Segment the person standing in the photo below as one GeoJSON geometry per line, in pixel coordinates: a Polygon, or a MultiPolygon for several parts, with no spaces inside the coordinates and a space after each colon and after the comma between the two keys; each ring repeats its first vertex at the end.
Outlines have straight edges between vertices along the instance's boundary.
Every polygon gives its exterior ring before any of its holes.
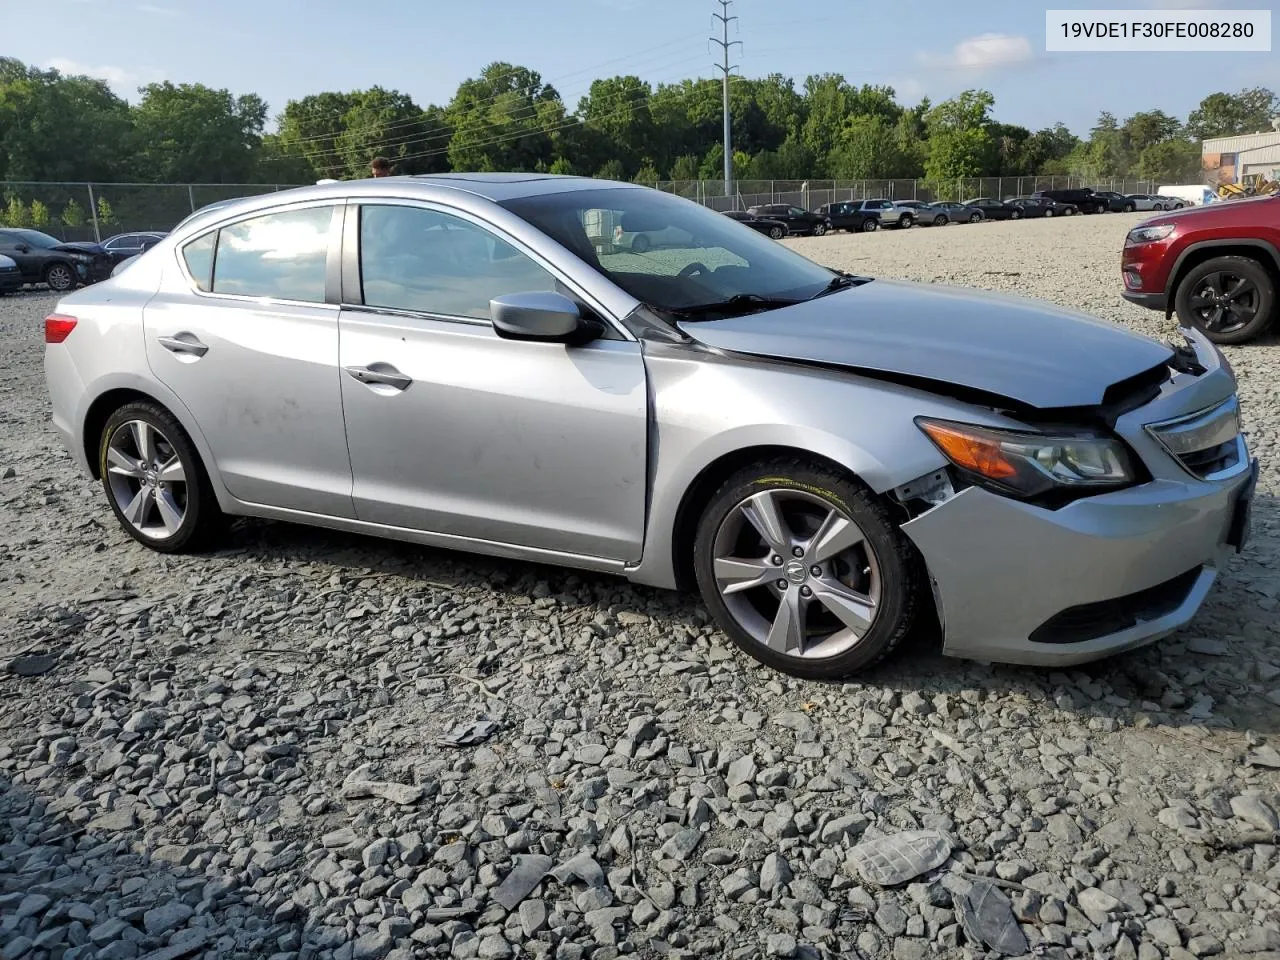
{"type": "Polygon", "coordinates": [[[391,174],[391,168],[387,159],[380,156],[374,159],[371,163],[371,176],[376,178],[383,177],[389,177],[391,174]]]}

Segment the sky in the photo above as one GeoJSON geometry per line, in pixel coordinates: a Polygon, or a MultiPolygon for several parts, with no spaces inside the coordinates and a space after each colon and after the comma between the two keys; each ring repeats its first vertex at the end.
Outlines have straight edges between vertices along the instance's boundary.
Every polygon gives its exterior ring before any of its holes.
{"type": "MultiPolygon", "coordinates": [[[[50,29],[44,4],[0,0],[0,55],[106,79],[121,96],[136,102],[138,85],[154,81],[191,82],[263,96],[274,117],[290,99],[325,90],[349,90],[379,85],[409,93],[420,106],[447,103],[458,84],[495,60],[528,66],[557,88],[571,111],[595,77],[633,73],[652,83],[718,75],[711,65],[719,49],[710,45],[716,0],[474,0],[362,0],[63,0],[57,29],[50,29]]],[[[1045,53],[1045,9],[1104,8],[1106,0],[1044,4],[1015,0],[881,0],[734,0],[733,61],[750,78],[781,72],[801,86],[806,75],[838,71],[851,83],[889,84],[908,105],[927,95],[935,102],[971,87],[988,88],[995,96],[994,119],[1037,129],[1060,122],[1085,136],[1102,109],[1122,119],[1138,110],[1161,109],[1183,119],[1207,93],[1263,85],[1280,91],[1280,42],[1268,53],[1045,53]]],[[[1120,0],[1118,8],[1226,7],[1276,10],[1278,0],[1120,0]]]]}

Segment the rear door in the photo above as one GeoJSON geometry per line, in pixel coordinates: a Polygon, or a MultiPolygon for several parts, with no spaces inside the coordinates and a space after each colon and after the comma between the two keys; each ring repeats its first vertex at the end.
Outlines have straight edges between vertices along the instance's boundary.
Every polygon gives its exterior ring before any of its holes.
{"type": "Polygon", "coordinates": [[[244,502],[337,517],[352,518],[351,477],[339,391],[337,273],[342,204],[312,202],[260,213],[224,225],[187,242],[179,253],[191,288],[166,284],[144,309],[145,347],[151,370],[187,405],[209,445],[219,474],[232,495],[244,502]],[[333,302],[327,302],[332,276],[333,302]]]}
{"type": "Polygon", "coordinates": [[[489,299],[511,293],[552,290],[574,294],[546,260],[468,213],[424,202],[380,200],[350,207],[344,248],[346,263],[341,320],[341,389],[354,477],[354,503],[359,520],[540,550],[617,560],[638,560],[643,542],[648,434],[647,378],[639,344],[618,334],[579,347],[499,338],[489,320],[489,299]]]}

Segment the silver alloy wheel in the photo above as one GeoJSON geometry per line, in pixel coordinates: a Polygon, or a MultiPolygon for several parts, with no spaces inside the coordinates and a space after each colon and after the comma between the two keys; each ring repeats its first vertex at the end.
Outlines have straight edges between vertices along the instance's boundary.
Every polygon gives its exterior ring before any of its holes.
{"type": "Polygon", "coordinates": [[[71,288],[74,284],[74,276],[70,268],[63,264],[57,263],[49,268],[46,274],[46,282],[52,290],[61,292],[71,288]]]}
{"type": "Polygon", "coordinates": [[[173,536],[181,527],[187,511],[187,481],[184,467],[176,450],[166,436],[152,424],[141,420],[131,420],[118,425],[108,441],[106,465],[110,490],[124,518],[142,536],[152,539],[163,539],[173,536]]]}
{"type": "Polygon", "coordinates": [[[845,512],[816,495],[796,489],[772,489],[755,494],[739,502],[723,519],[713,543],[713,569],[716,585],[729,612],[752,639],[780,654],[809,660],[838,656],[861,642],[876,621],[882,594],[881,567],[865,534],[845,512]]]}

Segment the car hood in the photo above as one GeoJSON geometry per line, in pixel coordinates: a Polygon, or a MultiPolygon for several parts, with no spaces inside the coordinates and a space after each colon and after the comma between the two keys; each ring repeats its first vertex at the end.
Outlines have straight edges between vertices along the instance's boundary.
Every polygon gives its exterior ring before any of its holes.
{"type": "Polygon", "coordinates": [[[1217,200],[1207,203],[1159,213],[1144,221],[1142,225],[1153,223],[1177,222],[1204,217],[1221,217],[1234,223],[1244,210],[1244,216],[1251,216],[1260,222],[1267,204],[1271,203],[1280,208],[1280,195],[1263,196],[1237,199],[1227,201],[1217,200]]]}
{"type": "Polygon", "coordinates": [[[98,244],[90,242],[64,242],[50,249],[57,251],[86,253],[96,255],[102,255],[106,253],[105,248],[98,244]]]}
{"type": "Polygon", "coordinates": [[[1084,314],[1038,301],[952,287],[879,279],[810,301],[761,313],[712,321],[685,321],[678,324],[684,333],[710,347],[757,356],[828,365],[979,391],[1040,410],[1101,405],[1110,386],[1168,363],[1174,357],[1171,347],[1084,314]]]}

